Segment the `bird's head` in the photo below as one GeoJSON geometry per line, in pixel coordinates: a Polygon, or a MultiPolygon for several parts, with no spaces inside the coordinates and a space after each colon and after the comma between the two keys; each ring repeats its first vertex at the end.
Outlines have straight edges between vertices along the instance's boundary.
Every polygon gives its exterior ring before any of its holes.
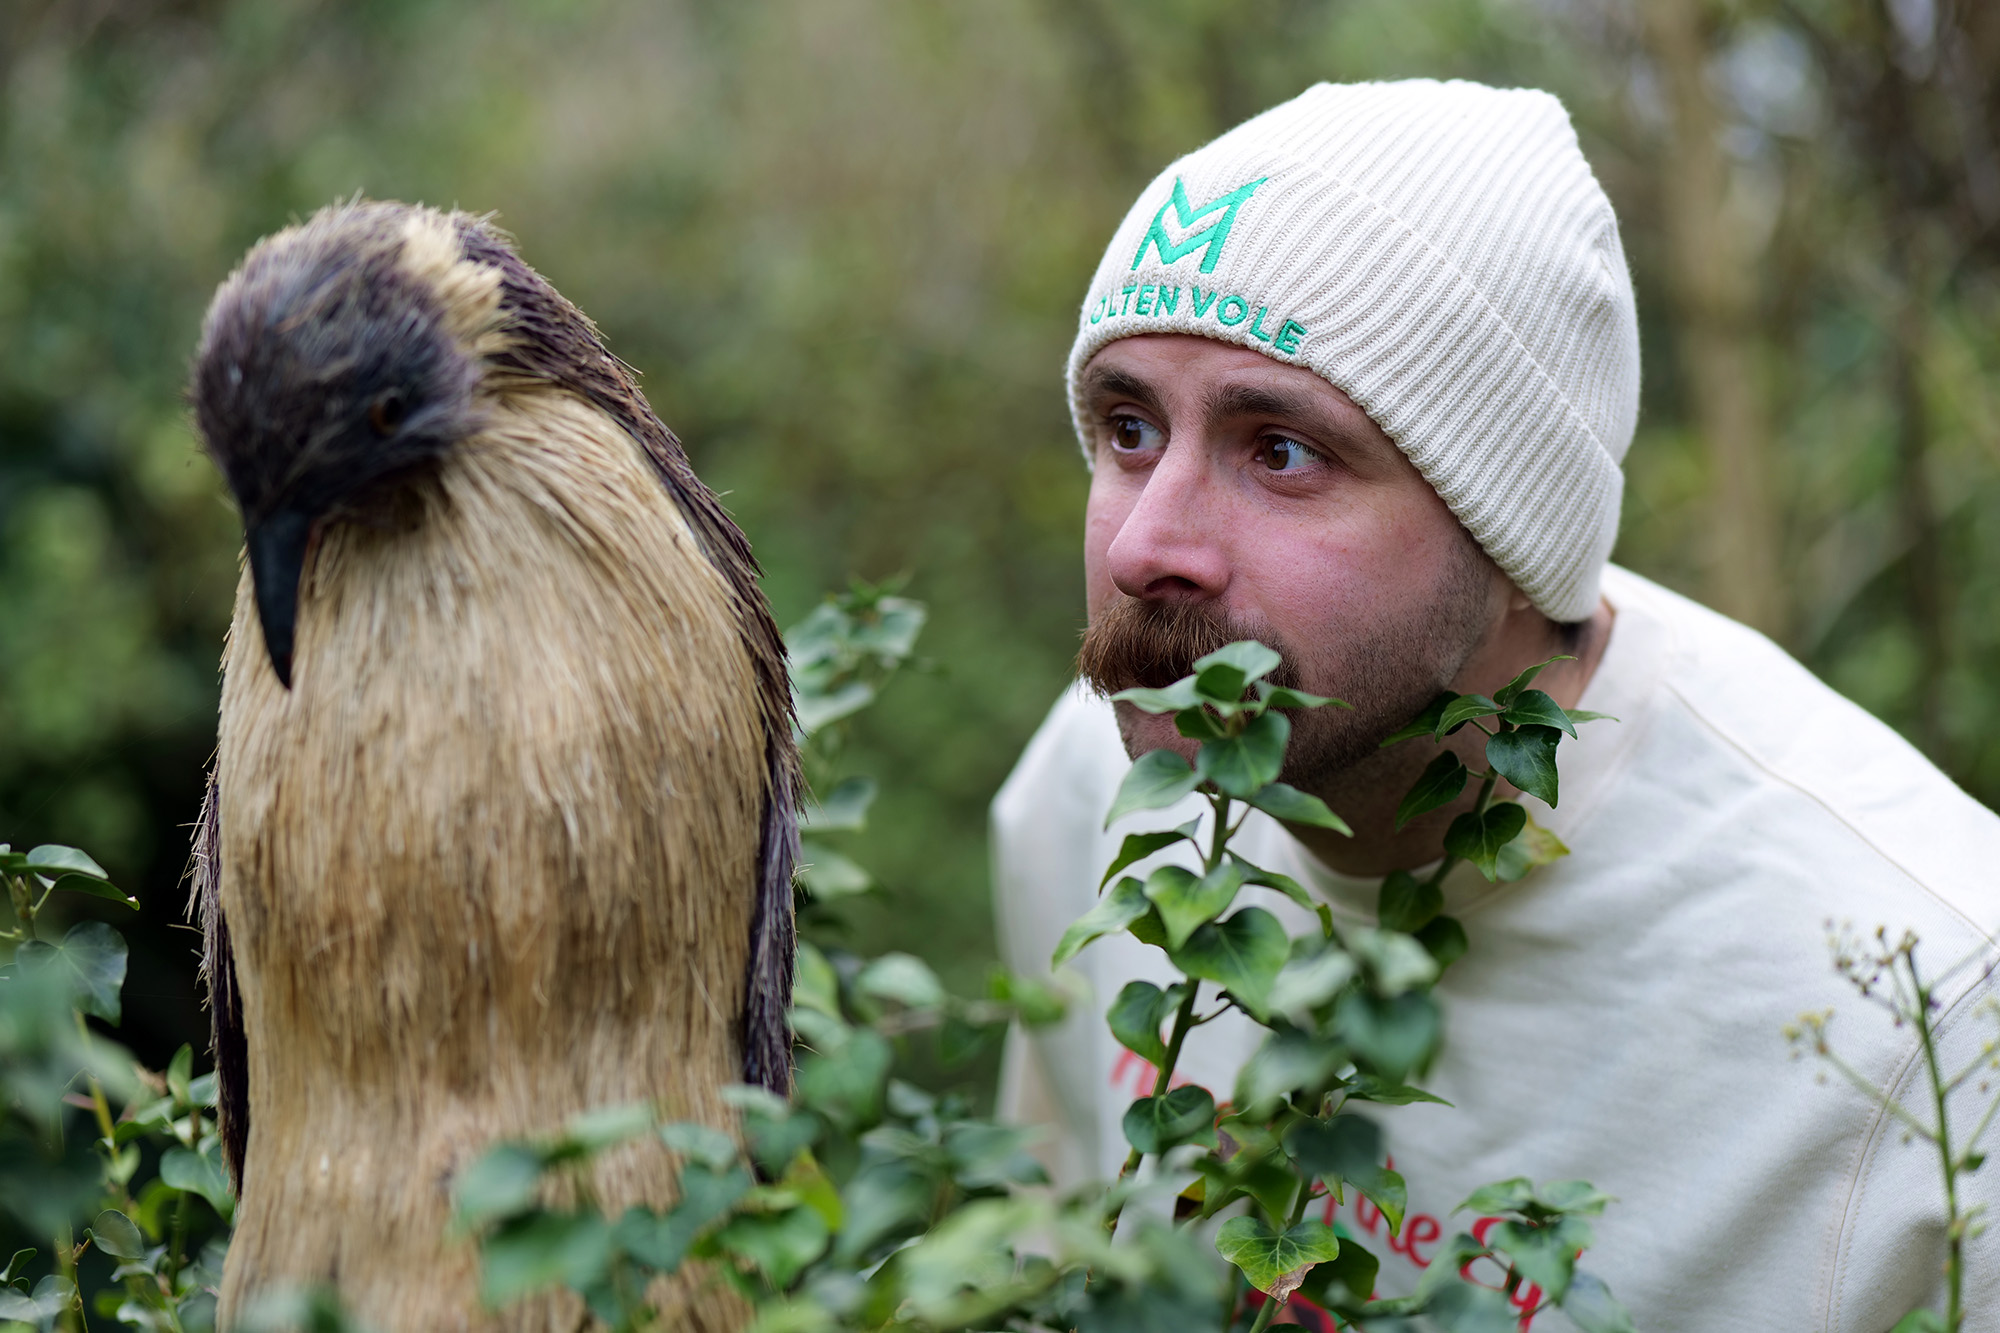
{"type": "Polygon", "coordinates": [[[358,202],[334,206],[258,244],[220,288],[206,316],[189,393],[198,430],[240,508],[260,624],[273,669],[289,689],[299,584],[313,535],[324,522],[368,516],[480,426],[476,394],[483,359],[500,344],[500,271],[466,257],[460,231],[475,221],[403,204],[358,202]]]}

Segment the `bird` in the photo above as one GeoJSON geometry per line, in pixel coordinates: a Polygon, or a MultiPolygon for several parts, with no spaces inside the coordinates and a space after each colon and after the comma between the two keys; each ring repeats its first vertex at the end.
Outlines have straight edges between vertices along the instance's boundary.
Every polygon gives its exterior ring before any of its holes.
{"type": "MultiPolygon", "coordinates": [[[[191,853],[191,909],[201,921],[224,1156],[239,1199],[218,1309],[224,1328],[263,1290],[329,1283],[360,1322],[386,1330],[544,1328],[582,1318],[574,1295],[539,1296],[497,1312],[479,1307],[473,1243],[448,1234],[454,1181],[496,1141],[551,1133],[586,1108],[647,1101],[663,1116],[731,1127],[728,1084],[788,1091],[798,813],[802,788],[784,651],[747,541],[591,321],[530,266],[490,217],[356,196],[258,242],[218,288],[203,322],[187,389],[195,431],[241,513],[245,546],[221,667],[217,743],[191,853]]],[[[596,1159],[591,1189],[607,1215],[673,1201],[674,1162],[660,1141],[644,1139],[596,1159]]],[[[740,1328],[737,1297],[685,1273],[657,1294],[669,1327],[740,1328]]]]}

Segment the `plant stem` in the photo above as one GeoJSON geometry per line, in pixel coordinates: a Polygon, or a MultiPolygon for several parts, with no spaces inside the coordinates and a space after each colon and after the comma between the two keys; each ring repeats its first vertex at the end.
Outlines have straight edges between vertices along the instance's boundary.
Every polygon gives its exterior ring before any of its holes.
{"type": "MultiPolygon", "coordinates": [[[[1196,978],[1188,978],[1188,993],[1177,1009],[1165,1059],[1157,1072],[1151,1097],[1158,1097],[1168,1091],[1172,1075],[1188,1033],[1194,1025],[1192,1021],[1200,983],[1196,978]]],[[[1118,1178],[1121,1183],[1131,1177],[1139,1168],[1145,1155],[1133,1147],[1122,1167],[1118,1178]]],[[[1107,1235],[1114,1235],[1122,1210],[1122,1202],[1113,1207],[1103,1224],[1107,1235]]]]}
{"type": "Polygon", "coordinates": [[[1267,1296],[1250,1329],[1250,1333],[1262,1333],[1270,1324],[1280,1306],[1280,1302],[1267,1296]]]}
{"type": "Polygon", "coordinates": [[[1963,1243],[1967,1220],[1960,1215],[1956,1190],[1958,1166],[1951,1148],[1947,1115],[1947,1089],[1939,1064],[1930,1017],[1931,992],[1921,984],[1912,948],[1901,953],[1915,996],[1914,1013],[1933,1094],[1936,1117],[1936,1145],[1940,1154],[1948,1216],[1947,1301],[1945,1324],[1946,1333],[1959,1333],[1962,1326],[1963,1243]]]}

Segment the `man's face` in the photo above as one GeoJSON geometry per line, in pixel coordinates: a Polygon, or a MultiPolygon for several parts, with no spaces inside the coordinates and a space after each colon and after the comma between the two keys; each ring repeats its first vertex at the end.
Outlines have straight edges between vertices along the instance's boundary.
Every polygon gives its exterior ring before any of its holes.
{"type": "MultiPolygon", "coordinates": [[[[1279,649],[1300,687],[1346,700],[1355,708],[1297,714],[1287,780],[1310,789],[1327,786],[1450,684],[1506,610],[1512,587],[1405,456],[1351,400],[1316,374],[1232,345],[1189,335],[1153,335],[1115,340],[1091,359],[1081,379],[1095,465],[1087,512],[1086,577],[1090,622],[1081,662],[1094,683],[1112,690],[1186,675],[1192,659],[1232,639],[1256,637],[1279,649]]],[[[1178,736],[1170,716],[1149,716],[1121,703],[1118,713],[1128,749],[1135,754],[1165,745],[1191,756],[1194,743],[1178,736]]]]}

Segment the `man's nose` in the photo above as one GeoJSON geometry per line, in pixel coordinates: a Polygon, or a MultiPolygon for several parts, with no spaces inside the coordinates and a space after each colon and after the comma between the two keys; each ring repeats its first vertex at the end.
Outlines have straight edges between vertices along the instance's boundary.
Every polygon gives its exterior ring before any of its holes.
{"type": "Polygon", "coordinates": [[[1220,541],[1223,497],[1209,471],[1203,450],[1185,445],[1167,448],[1151,470],[1134,505],[1126,515],[1107,552],[1107,570],[1118,590],[1134,598],[1176,601],[1202,601],[1221,596],[1228,582],[1228,564],[1220,541]]]}

